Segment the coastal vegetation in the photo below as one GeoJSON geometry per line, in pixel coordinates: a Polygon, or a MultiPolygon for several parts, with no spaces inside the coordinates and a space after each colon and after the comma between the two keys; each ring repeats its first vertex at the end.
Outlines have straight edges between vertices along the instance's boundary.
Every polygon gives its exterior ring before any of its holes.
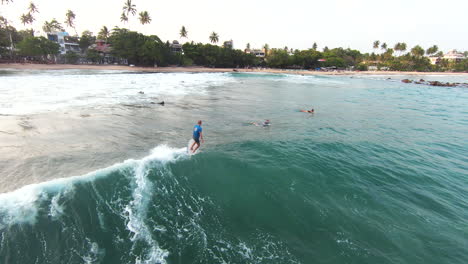
{"type": "MultiPolygon", "coordinates": [[[[233,49],[232,45],[217,45],[220,39],[220,35],[213,31],[208,37],[209,43],[196,43],[188,40],[188,32],[185,26],[180,27],[179,36],[187,41],[178,48],[174,49],[171,43],[163,41],[156,35],[147,35],[125,28],[116,27],[110,31],[105,25],[96,36],[91,32],[85,29],[79,38],[75,22],[76,14],[71,10],[66,11],[64,24],[75,31],[75,38],[79,46],[80,52],[60,52],[60,46],[55,42],[43,37],[34,36],[34,29],[17,30],[6,17],[0,17],[0,60],[15,61],[22,61],[27,57],[29,61],[53,63],[59,62],[74,63],[102,63],[105,56],[112,56],[124,59],[127,63],[142,66],[169,66],[167,65],[218,67],[265,67],[291,69],[334,69],[362,70],[427,71],[454,71],[461,72],[468,71],[468,59],[454,60],[443,59],[443,52],[435,45],[425,49],[418,45],[408,49],[406,42],[398,42],[391,46],[384,42],[377,40],[372,43],[373,53],[362,53],[358,50],[347,48],[329,48],[325,46],[322,51],[318,51],[318,45],[315,41],[309,49],[301,50],[286,47],[282,48],[270,48],[269,44],[264,44],[260,55],[251,53],[249,43],[245,50],[233,49]],[[96,40],[100,40],[111,47],[103,51],[94,48],[96,40]],[[429,57],[438,57],[437,63],[431,64],[429,57]],[[57,60],[61,56],[66,59],[57,60]]],[[[131,16],[139,15],[138,19],[142,25],[150,24],[152,20],[150,14],[146,11],[137,12],[137,6],[130,0],[126,0],[122,8],[121,21],[126,24],[131,16]]],[[[40,9],[31,1],[26,13],[21,15],[20,20],[23,25],[32,25],[40,9]]],[[[65,31],[64,26],[54,18],[42,25],[43,32],[65,31]]],[[[3,0],[1,4],[11,4],[12,1],[3,0]]]]}

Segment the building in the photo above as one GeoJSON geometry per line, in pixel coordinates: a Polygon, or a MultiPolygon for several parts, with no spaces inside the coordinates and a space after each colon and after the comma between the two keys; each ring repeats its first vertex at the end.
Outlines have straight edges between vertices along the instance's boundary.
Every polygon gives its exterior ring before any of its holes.
{"type": "Polygon", "coordinates": [[[173,42],[169,44],[169,45],[171,52],[176,53],[181,53],[183,52],[182,45],[176,40],[173,41],[173,42]]]}
{"type": "Polygon", "coordinates": [[[230,41],[226,41],[223,43],[223,47],[225,48],[229,48],[232,49],[233,47],[233,40],[228,40],[230,41]]]}
{"type": "Polygon", "coordinates": [[[433,56],[429,57],[431,64],[435,65],[440,63],[442,59],[447,60],[453,62],[459,62],[467,58],[465,56],[464,54],[459,52],[456,50],[452,50],[448,52],[441,57],[437,56],[433,56]]]}
{"type": "Polygon", "coordinates": [[[430,62],[432,65],[436,65],[440,63],[441,59],[441,57],[433,56],[431,56],[430,58],[429,56],[430,62]]]}
{"type": "Polygon", "coordinates": [[[114,64],[127,65],[128,61],[125,59],[114,57],[111,52],[112,52],[112,48],[110,44],[106,43],[106,41],[99,39],[97,39],[94,44],[92,44],[89,48],[89,50],[93,50],[97,52],[99,55],[98,59],[93,59],[93,63],[104,64],[114,64]]]}
{"type": "Polygon", "coordinates": [[[96,39],[95,43],[90,46],[89,49],[92,49],[98,52],[98,53],[107,54],[111,52],[111,48],[110,44],[107,44],[104,40],[98,39],[96,39]]]}
{"type": "Polygon", "coordinates": [[[264,58],[265,56],[265,50],[263,49],[249,49],[247,50],[246,48],[245,52],[249,54],[252,54],[259,58],[264,58]]]}
{"type": "Polygon", "coordinates": [[[457,50],[451,50],[443,56],[443,59],[447,59],[446,60],[458,62],[466,58],[463,53],[457,52],[457,50]]]}
{"type": "Polygon", "coordinates": [[[67,32],[50,32],[45,34],[47,34],[47,39],[48,39],[57,43],[60,45],[60,52],[62,55],[67,53],[68,52],[80,53],[82,51],[81,50],[79,46],[79,41],[78,37],[74,37],[70,36],[67,32]]]}

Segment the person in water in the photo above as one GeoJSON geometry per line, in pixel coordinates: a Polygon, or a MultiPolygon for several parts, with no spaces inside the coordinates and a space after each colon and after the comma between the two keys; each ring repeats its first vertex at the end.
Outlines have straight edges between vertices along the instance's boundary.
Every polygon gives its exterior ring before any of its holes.
{"type": "Polygon", "coordinates": [[[197,125],[195,125],[193,131],[193,135],[194,143],[191,145],[190,150],[193,153],[197,151],[197,150],[200,146],[200,138],[204,144],[203,134],[202,133],[202,129],[201,124],[202,126],[202,122],[200,119],[197,123],[197,125]],[[196,145],[197,145],[195,148],[193,147],[196,145]]]}
{"type": "Polygon", "coordinates": [[[313,108],[310,110],[300,110],[300,112],[313,113],[314,113],[314,109],[313,108]]]}
{"type": "Polygon", "coordinates": [[[260,125],[264,127],[267,127],[271,125],[271,124],[270,120],[267,119],[261,124],[254,122],[250,123],[256,126],[260,126],[260,125]]]}

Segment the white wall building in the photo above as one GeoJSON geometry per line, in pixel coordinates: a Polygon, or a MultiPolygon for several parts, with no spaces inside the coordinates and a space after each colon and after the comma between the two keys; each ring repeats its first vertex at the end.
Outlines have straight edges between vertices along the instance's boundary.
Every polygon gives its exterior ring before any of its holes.
{"type": "Polygon", "coordinates": [[[245,49],[244,52],[248,54],[254,54],[256,57],[263,58],[265,57],[265,50],[263,49],[245,49]]]}
{"type": "Polygon", "coordinates": [[[443,59],[446,59],[450,61],[460,61],[466,58],[463,53],[456,52],[458,51],[456,50],[451,50],[443,56],[443,59]]]}
{"type": "Polygon", "coordinates": [[[47,39],[48,39],[57,43],[60,45],[60,52],[62,55],[67,53],[68,52],[73,52],[77,53],[81,52],[81,50],[78,43],[78,38],[69,36],[69,33],[65,32],[50,32],[45,34],[47,34],[47,39]]]}
{"type": "Polygon", "coordinates": [[[443,59],[454,62],[458,62],[466,58],[464,54],[459,52],[456,50],[452,50],[448,52],[441,57],[433,56],[429,57],[431,64],[435,65],[441,63],[439,62],[443,59]]]}

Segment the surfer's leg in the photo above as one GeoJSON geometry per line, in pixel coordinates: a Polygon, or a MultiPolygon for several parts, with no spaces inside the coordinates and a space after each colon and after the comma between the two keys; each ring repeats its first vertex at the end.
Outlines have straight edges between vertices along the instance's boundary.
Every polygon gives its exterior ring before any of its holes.
{"type": "Polygon", "coordinates": [[[190,149],[192,152],[194,145],[197,143],[195,141],[194,141],[191,146],[190,149]]]}
{"type": "Polygon", "coordinates": [[[200,147],[200,143],[195,142],[197,145],[193,151],[194,154],[198,149],[200,147]]]}

